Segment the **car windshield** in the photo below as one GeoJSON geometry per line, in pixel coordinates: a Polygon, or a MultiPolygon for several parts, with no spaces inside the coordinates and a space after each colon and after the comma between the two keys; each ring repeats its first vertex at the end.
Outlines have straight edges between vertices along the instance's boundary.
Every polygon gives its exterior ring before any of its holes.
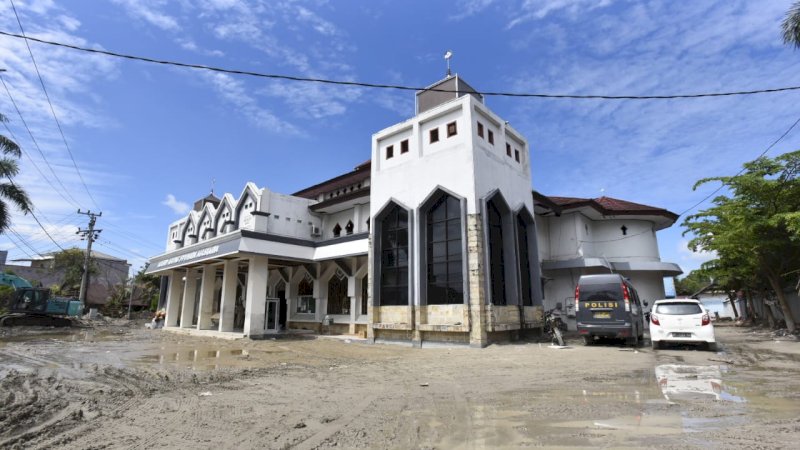
{"type": "Polygon", "coordinates": [[[703,312],[703,311],[699,304],[686,302],[688,303],[673,303],[659,304],[656,309],[656,312],[660,314],[673,315],[682,315],[699,314],[703,312]]]}

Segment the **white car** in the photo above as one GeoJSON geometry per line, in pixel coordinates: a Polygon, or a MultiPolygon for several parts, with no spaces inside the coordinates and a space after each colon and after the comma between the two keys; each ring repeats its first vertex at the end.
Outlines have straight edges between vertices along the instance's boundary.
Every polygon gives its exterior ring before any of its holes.
{"type": "Polygon", "coordinates": [[[715,351],[717,346],[713,327],[709,315],[703,306],[698,300],[690,299],[667,299],[655,301],[650,314],[650,329],[651,341],[653,349],[659,349],[663,343],[704,343],[710,351],[715,351]]]}

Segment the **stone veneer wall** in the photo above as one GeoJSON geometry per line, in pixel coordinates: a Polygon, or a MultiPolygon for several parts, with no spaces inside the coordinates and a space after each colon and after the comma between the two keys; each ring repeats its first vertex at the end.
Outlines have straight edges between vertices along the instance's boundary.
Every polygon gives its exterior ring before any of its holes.
{"type": "Polygon", "coordinates": [[[467,249],[468,271],[469,307],[470,330],[469,341],[471,346],[482,347],[488,345],[486,325],[487,321],[486,301],[487,303],[484,263],[485,259],[484,248],[484,237],[481,214],[467,214],[467,249]]]}

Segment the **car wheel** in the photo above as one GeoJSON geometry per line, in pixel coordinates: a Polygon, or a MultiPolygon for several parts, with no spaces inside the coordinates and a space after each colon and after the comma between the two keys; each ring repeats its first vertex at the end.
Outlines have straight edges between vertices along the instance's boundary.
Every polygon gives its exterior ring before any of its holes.
{"type": "Polygon", "coordinates": [[[707,350],[712,352],[716,352],[718,349],[717,343],[713,342],[714,343],[708,343],[706,344],[707,350]]]}

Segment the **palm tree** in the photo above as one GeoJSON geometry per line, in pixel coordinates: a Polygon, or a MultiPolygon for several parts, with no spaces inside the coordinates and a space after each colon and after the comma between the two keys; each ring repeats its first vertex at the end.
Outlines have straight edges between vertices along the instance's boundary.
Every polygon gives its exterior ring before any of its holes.
{"type": "Polygon", "coordinates": [[[783,35],[784,43],[794,46],[796,48],[800,48],[800,1],[796,1],[790,8],[786,15],[786,16],[782,23],[783,35]]]}
{"type": "MultiPolygon", "coordinates": [[[[16,159],[21,158],[21,149],[15,142],[0,133],[0,151],[4,156],[0,157],[0,234],[6,231],[11,223],[11,217],[7,201],[11,203],[24,213],[26,214],[32,211],[32,204],[26,192],[13,181],[12,177],[16,176],[19,172],[19,166],[16,159]]],[[[0,122],[6,122],[7,118],[0,112],[0,122]]]]}

